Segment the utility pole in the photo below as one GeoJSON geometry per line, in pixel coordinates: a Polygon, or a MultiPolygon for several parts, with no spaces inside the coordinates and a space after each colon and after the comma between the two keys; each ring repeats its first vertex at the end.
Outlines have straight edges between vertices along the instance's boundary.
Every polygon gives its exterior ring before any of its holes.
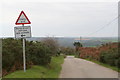
{"type": "Polygon", "coordinates": [[[82,38],[80,35],[80,43],[82,39],[82,38]]]}

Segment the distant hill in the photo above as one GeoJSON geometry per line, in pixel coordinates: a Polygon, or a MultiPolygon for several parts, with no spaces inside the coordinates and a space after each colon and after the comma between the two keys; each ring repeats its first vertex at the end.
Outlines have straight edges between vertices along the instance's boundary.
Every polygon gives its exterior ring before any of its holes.
{"type": "MultiPolygon", "coordinates": [[[[60,45],[60,46],[69,47],[73,47],[71,48],[75,47],[73,45],[74,42],[76,42],[80,41],[83,45],[85,47],[92,47],[101,46],[99,45],[111,42],[117,42],[118,40],[118,38],[116,37],[86,37],[81,39],[81,40],[77,37],[55,37],[55,38],[58,42],[60,45]]],[[[33,41],[40,41],[44,39],[44,37],[31,37],[33,38],[29,38],[26,40],[33,41]]]]}

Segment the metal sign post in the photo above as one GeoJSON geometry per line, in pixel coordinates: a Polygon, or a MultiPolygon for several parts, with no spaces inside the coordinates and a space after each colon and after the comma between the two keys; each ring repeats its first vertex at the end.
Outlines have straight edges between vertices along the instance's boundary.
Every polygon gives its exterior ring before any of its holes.
{"type": "Polygon", "coordinates": [[[23,37],[23,58],[24,68],[24,72],[26,72],[26,64],[25,51],[25,39],[23,37]]]}
{"type": "MultiPolygon", "coordinates": [[[[23,60],[24,68],[24,72],[26,72],[26,64],[25,51],[25,38],[23,36],[25,35],[22,35],[23,39],[23,60]]],[[[24,23],[23,26],[24,28],[24,23]]]]}
{"type": "Polygon", "coordinates": [[[29,26],[24,26],[24,24],[31,24],[31,23],[24,12],[22,10],[15,24],[17,25],[21,25],[22,23],[22,26],[18,26],[14,28],[15,34],[15,38],[22,38],[23,40],[23,64],[24,72],[26,72],[26,63],[25,50],[25,38],[30,38],[31,36],[31,27],[29,26]]]}

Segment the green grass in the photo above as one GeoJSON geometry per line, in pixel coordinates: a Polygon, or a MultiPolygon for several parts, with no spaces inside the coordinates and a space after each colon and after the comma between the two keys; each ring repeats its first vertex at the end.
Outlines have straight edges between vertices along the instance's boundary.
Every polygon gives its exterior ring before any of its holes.
{"type": "Polygon", "coordinates": [[[89,59],[85,59],[85,60],[91,61],[95,63],[103,66],[111,69],[115,71],[120,72],[120,69],[114,66],[111,66],[107,64],[101,63],[101,62],[89,59]]]}
{"type": "Polygon", "coordinates": [[[43,66],[38,66],[36,65],[29,69],[25,72],[22,70],[16,71],[10,74],[5,76],[4,78],[58,78],[62,67],[61,66],[61,65],[64,61],[64,57],[62,56],[58,56],[60,57],[53,57],[51,62],[49,66],[51,67],[43,66]]]}

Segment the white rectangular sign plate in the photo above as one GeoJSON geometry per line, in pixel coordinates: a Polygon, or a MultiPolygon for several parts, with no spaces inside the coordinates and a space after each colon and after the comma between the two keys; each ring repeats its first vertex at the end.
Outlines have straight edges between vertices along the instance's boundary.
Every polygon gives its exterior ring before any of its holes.
{"type": "Polygon", "coordinates": [[[15,38],[30,38],[31,36],[31,27],[29,26],[16,26],[18,27],[14,27],[15,34],[15,38]]]}

